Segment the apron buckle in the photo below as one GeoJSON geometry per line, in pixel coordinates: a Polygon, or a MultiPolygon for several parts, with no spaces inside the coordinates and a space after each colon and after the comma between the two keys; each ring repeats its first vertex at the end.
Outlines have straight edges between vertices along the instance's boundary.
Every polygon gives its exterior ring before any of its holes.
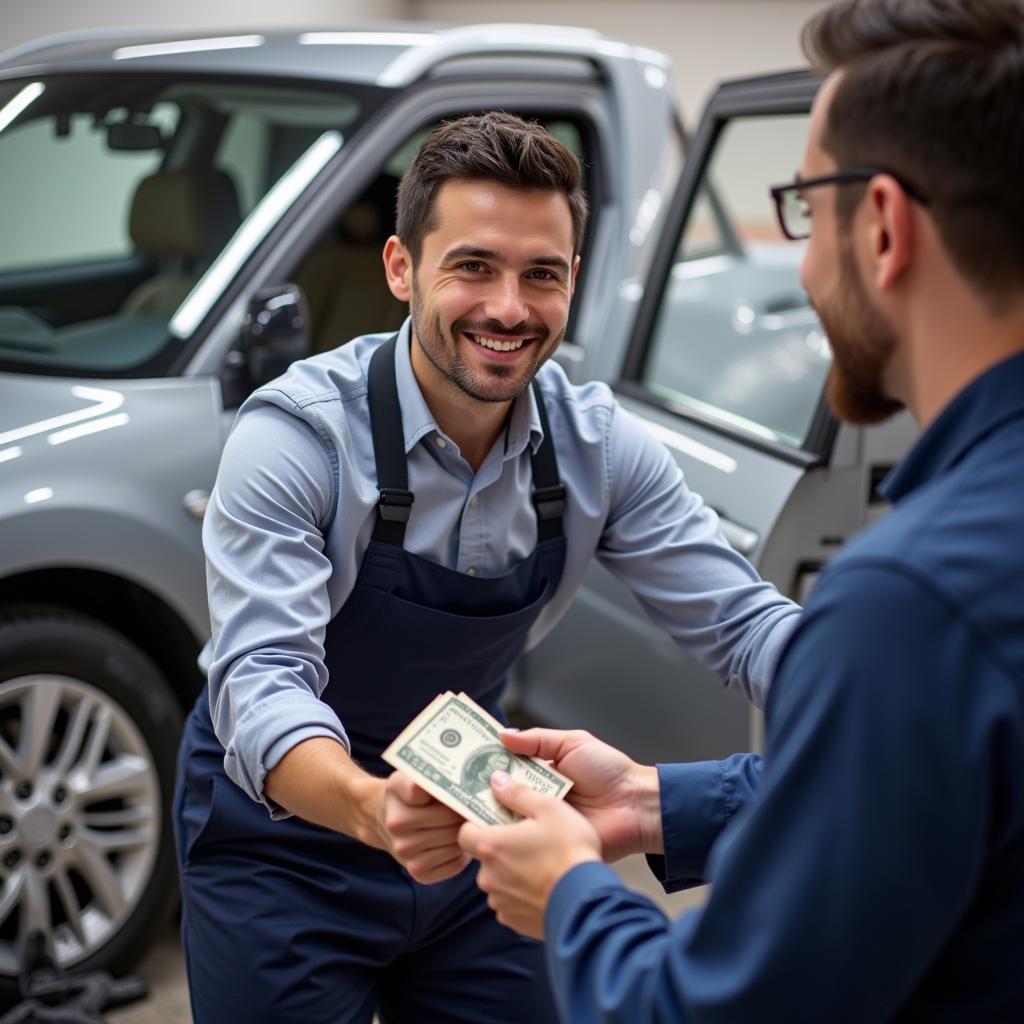
{"type": "Polygon", "coordinates": [[[414,499],[414,494],[407,490],[381,488],[379,492],[378,513],[381,519],[387,521],[404,523],[408,521],[414,499]]]}
{"type": "Polygon", "coordinates": [[[566,497],[565,487],[560,484],[550,487],[536,488],[533,493],[533,501],[540,519],[546,520],[560,517],[564,514],[566,497]]]}

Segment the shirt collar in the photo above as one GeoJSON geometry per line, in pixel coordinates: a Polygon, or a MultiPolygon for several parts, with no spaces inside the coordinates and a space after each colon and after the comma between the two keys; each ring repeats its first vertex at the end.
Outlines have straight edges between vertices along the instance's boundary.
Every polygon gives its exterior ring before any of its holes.
{"type": "Polygon", "coordinates": [[[884,497],[894,502],[951,469],[965,457],[969,451],[1005,422],[1024,415],[1024,352],[1010,358],[989,369],[969,384],[945,407],[898,466],[882,482],[880,490],[884,497]]]}
{"type": "MultiPolygon", "coordinates": [[[[399,332],[396,347],[395,363],[396,383],[403,424],[403,436],[406,455],[425,436],[433,432],[441,432],[423,396],[412,369],[410,352],[411,332],[411,318],[407,318],[399,332]]],[[[543,439],[540,417],[532,386],[513,405],[506,434],[506,458],[519,456],[529,441],[531,452],[536,452],[543,439]]]]}

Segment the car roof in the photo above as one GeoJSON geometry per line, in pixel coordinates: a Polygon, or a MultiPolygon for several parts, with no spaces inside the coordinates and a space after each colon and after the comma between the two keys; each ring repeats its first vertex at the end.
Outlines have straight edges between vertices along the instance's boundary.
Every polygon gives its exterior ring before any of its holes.
{"type": "Polygon", "coordinates": [[[453,61],[481,56],[522,58],[524,63],[555,58],[573,58],[600,65],[639,61],[667,69],[668,58],[656,51],[606,38],[594,30],[546,25],[511,24],[447,25],[418,22],[391,22],[384,24],[301,31],[296,30],[141,33],[137,30],[81,31],[43,38],[0,54],[0,76],[62,72],[132,69],[149,71],[225,73],[316,78],[402,88],[453,61]]]}

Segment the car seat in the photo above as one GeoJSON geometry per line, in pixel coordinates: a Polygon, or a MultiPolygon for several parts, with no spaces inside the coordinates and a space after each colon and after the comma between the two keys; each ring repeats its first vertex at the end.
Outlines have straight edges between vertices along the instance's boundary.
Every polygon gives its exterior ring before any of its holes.
{"type": "Polygon", "coordinates": [[[319,243],[296,273],[296,281],[307,295],[313,324],[314,352],[323,352],[363,334],[398,329],[407,314],[407,306],[393,296],[387,286],[382,257],[383,245],[388,235],[377,207],[364,199],[355,203],[341,216],[335,228],[319,243]]]}
{"type": "Polygon", "coordinates": [[[174,312],[240,224],[239,204],[235,185],[227,173],[209,165],[158,172],[143,178],[137,187],[130,210],[129,233],[136,250],[157,260],[158,272],[131,291],[119,311],[124,315],[169,314],[174,312]]]}

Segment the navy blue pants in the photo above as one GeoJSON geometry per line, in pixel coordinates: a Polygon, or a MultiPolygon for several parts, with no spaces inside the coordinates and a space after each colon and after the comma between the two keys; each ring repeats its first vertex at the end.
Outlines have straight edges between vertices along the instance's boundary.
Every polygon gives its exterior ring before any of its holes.
{"type": "Polygon", "coordinates": [[[175,813],[184,902],[182,932],[195,1024],[369,1024],[375,1009],[386,1024],[421,1022],[491,1024],[555,1024],[557,1016],[547,982],[542,946],[498,924],[474,882],[475,864],[453,879],[426,887],[415,882],[389,855],[328,830],[294,819],[275,822],[224,775],[219,756],[190,742],[197,730],[194,711],[186,731],[175,813]]]}

